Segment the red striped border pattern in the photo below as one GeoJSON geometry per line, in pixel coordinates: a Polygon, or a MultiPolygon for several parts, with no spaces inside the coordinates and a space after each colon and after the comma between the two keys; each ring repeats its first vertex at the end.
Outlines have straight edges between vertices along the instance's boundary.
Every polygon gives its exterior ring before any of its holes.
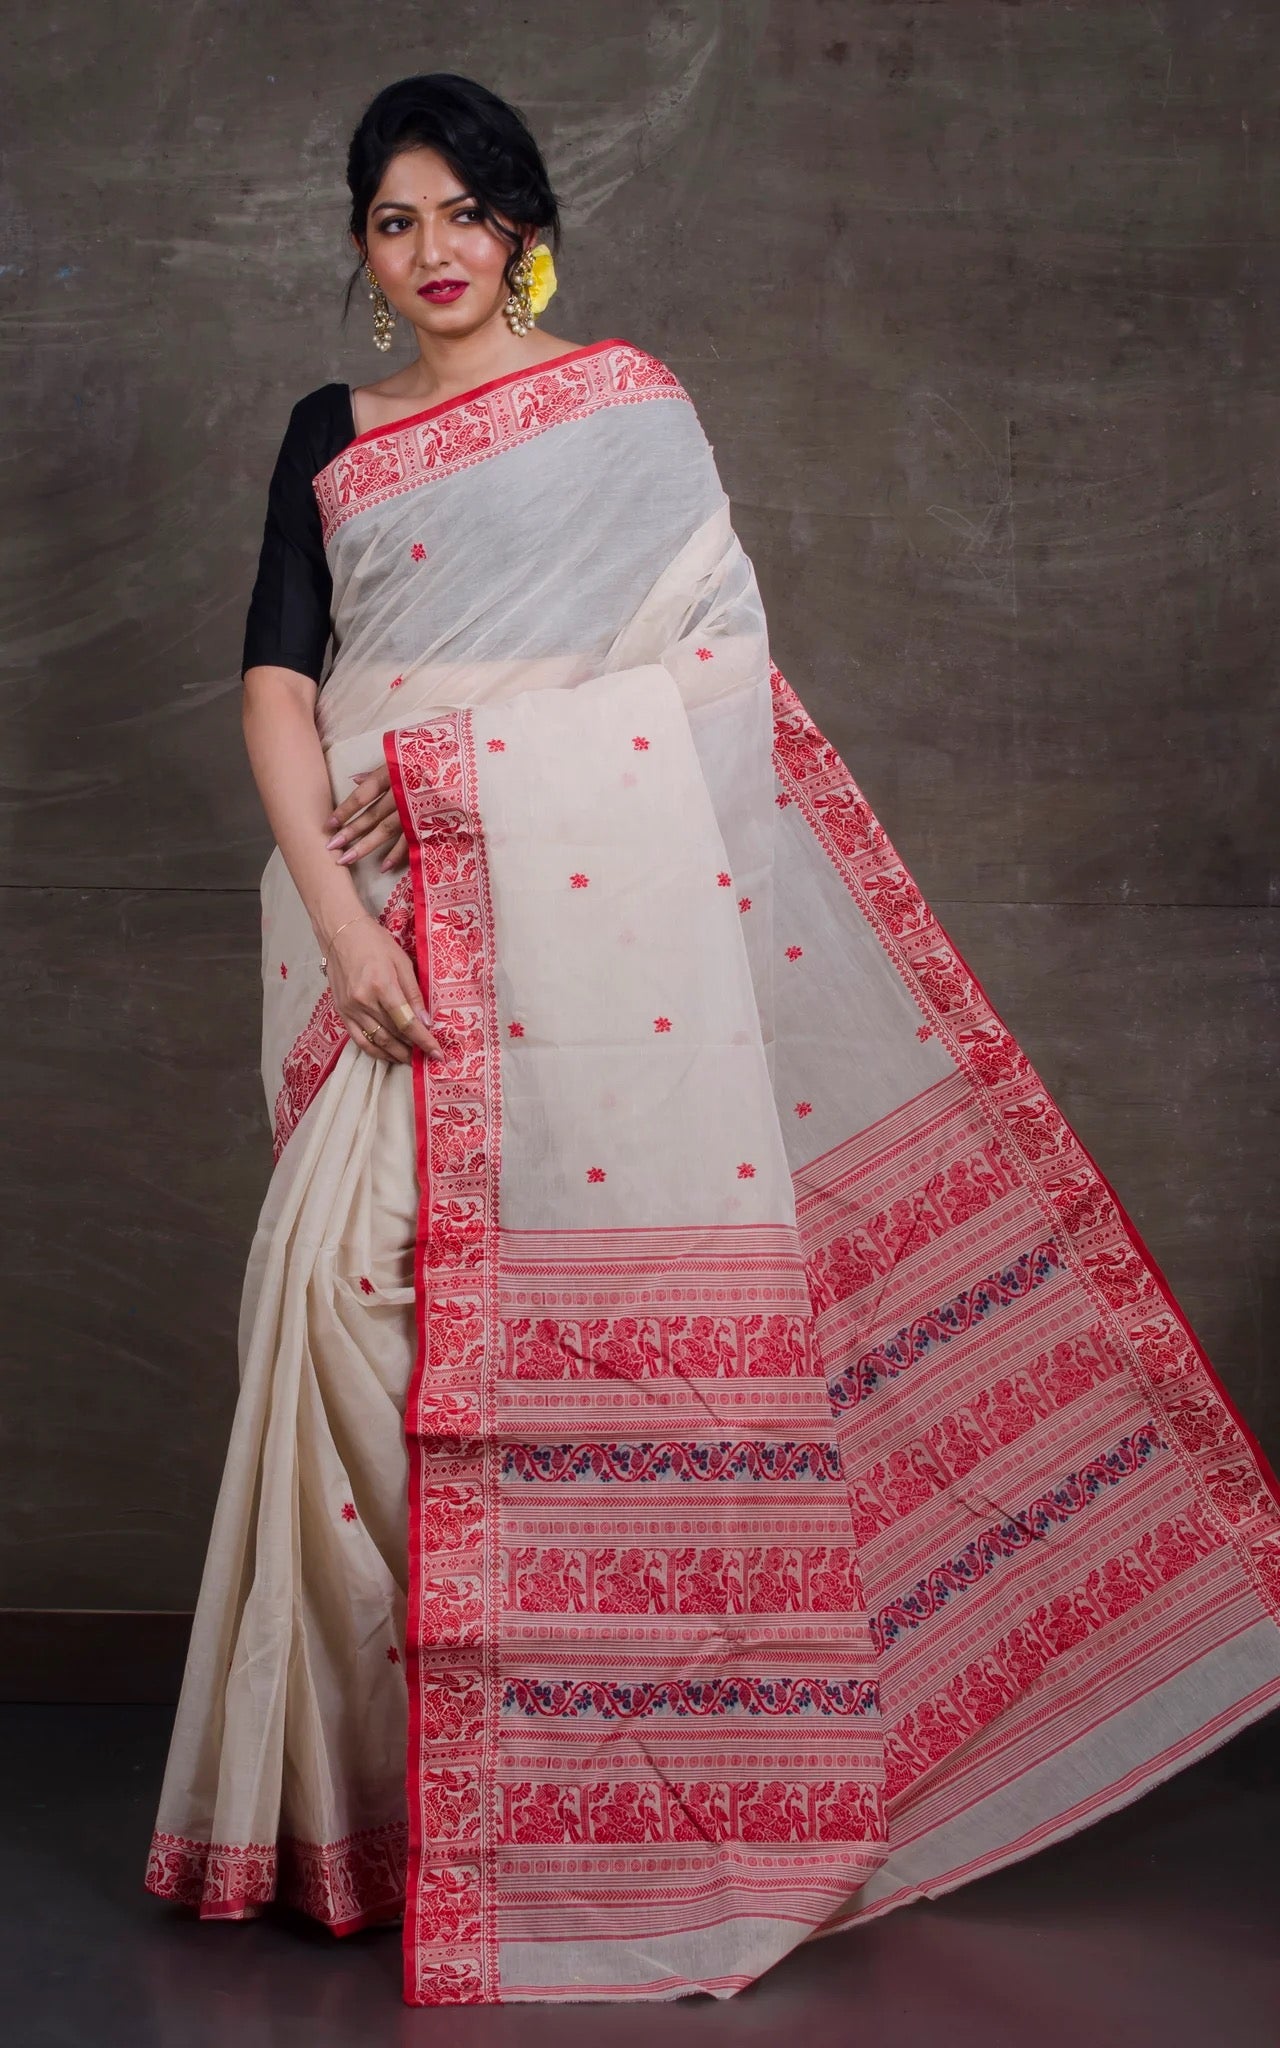
{"type": "Polygon", "coordinates": [[[1216,1518],[1272,1615],[1280,1619],[1280,1484],[1187,1322],[1166,1281],[1110,1184],[1063,1114],[921,893],[843,760],[821,733],[775,664],[771,664],[774,716],[774,766],[781,794],[798,804],[930,1025],[1018,1155],[1070,1261],[1097,1300],[1105,1321],[1125,1337],[1135,1374],[1186,1467],[1196,1494],[1216,1518]]]}
{"type": "Polygon", "coordinates": [[[691,401],[676,377],[660,360],[624,341],[609,341],[581,350],[519,375],[506,377],[379,434],[360,436],[337,455],[312,481],[326,545],[347,521],[363,511],[461,471],[569,421],[581,419],[605,407],[659,398],[691,401]]]}

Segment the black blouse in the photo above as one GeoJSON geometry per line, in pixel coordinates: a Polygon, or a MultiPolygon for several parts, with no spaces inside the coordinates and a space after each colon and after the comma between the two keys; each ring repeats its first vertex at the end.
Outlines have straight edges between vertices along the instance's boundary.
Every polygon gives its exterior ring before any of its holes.
{"type": "Polygon", "coordinates": [[[293,406],[268,489],[267,508],[258,568],[246,620],[241,675],[255,665],[280,666],[304,673],[319,684],[331,629],[332,581],[325,556],[319,512],[311,480],[356,436],[349,388],[347,384],[329,383],[304,396],[293,406]]]}

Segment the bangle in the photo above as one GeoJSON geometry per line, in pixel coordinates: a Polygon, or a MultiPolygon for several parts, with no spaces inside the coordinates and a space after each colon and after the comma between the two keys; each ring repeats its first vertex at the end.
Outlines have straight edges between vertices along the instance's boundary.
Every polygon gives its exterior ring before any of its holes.
{"type": "MultiPolygon", "coordinates": [[[[362,910],[346,921],[336,929],[328,943],[330,949],[342,931],[346,929],[349,924],[358,921],[360,917],[370,915],[367,911],[362,910]]],[[[328,952],[320,954],[320,966],[323,971],[327,971],[328,963],[328,952]]]]}

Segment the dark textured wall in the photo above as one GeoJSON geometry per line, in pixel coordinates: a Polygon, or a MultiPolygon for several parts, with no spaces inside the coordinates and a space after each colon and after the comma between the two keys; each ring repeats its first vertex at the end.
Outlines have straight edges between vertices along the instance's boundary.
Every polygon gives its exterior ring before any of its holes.
{"type": "Polygon", "coordinates": [[[0,299],[6,355],[9,544],[3,552],[7,995],[3,1171],[7,1420],[0,1604],[181,1609],[193,1600],[236,1387],[234,1332],[242,1263],[270,1164],[257,1068],[257,880],[269,846],[238,736],[239,642],[272,457],[292,399],[323,380],[381,375],[361,292],[343,331],[345,138],[369,94],[407,70],[460,69],[526,109],[567,203],[560,290],[546,325],[576,343],[619,334],[666,357],[698,402],[769,608],[775,658],[845,756],[925,893],[1121,1195],[1236,1398],[1274,1448],[1280,1438],[1276,1003],[1277,79],[1280,9],[1244,0],[1105,0],[1089,5],[782,0],[608,8],[598,0],[366,8],[291,0],[272,9],[71,0],[11,20],[0,299]]]}

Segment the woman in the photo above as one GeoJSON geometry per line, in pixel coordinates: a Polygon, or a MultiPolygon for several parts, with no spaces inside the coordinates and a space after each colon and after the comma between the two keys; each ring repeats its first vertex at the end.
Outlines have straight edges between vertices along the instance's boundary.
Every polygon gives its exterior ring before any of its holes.
{"type": "Polygon", "coordinates": [[[691,400],[663,363],[623,339],[579,344],[534,326],[559,221],[541,157],[518,115],[475,83],[447,74],[402,80],[374,100],[351,143],[352,237],[372,281],[379,341],[394,317],[414,327],[417,358],[377,386],[324,386],[295,406],[273,479],[245,655],[245,736],[277,845],[264,877],[264,1072],[278,1156],[245,1280],[239,1398],[145,1881],[211,1917],[246,1919],[279,1897],[340,1932],[402,1915],[407,2003],[656,1998],[740,1989],[801,1941],[959,1884],[1078,1829],[1214,1747],[1280,1698],[1280,1495],[1122,1207],[941,928],[843,765],[771,662],[758,590],[691,400]]]}

